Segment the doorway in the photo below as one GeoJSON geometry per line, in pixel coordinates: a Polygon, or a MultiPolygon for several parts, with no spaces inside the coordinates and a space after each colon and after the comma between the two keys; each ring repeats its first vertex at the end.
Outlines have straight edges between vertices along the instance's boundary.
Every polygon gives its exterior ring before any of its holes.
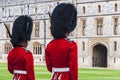
{"type": "Polygon", "coordinates": [[[93,49],[92,63],[92,67],[107,67],[107,49],[104,45],[100,44],[98,44],[94,46],[93,49]]]}

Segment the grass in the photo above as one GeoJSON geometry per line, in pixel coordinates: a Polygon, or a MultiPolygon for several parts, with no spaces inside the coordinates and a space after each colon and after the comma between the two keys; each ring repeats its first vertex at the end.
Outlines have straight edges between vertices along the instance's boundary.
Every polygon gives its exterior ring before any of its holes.
{"type": "Polygon", "coordinates": [[[120,70],[116,70],[104,69],[79,69],[79,80],[120,80],[120,70]]]}
{"type": "MultiPolygon", "coordinates": [[[[80,68],[79,71],[79,80],[120,80],[120,70],[114,70],[106,69],[102,69],[88,68],[80,68]]],[[[50,80],[51,73],[47,71],[46,67],[44,66],[40,66],[36,65],[35,68],[35,74],[36,80],[50,80]]],[[[4,63],[0,63],[0,80],[12,80],[12,75],[8,72],[7,67],[8,66],[4,63]]]]}

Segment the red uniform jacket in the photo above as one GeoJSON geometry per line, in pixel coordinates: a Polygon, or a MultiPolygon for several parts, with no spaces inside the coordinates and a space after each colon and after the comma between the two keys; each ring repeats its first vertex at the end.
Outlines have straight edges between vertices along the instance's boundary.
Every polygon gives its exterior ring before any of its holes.
{"type": "Polygon", "coordinates": [[[55,68],[64,68],[69,67],[70,70],[67,72],[61,72],[63,73],[59,72],[55,72],[52,77],[51,80],[78,80],[78,57],[77,46],[75,42],[71,41],[67,40],[69,39],[64,38],[60,39],[55,39],[50,42],[47,46],[45,52],[45,56],[47,68],[51,73],[52,71],[53,66],[55,68]]]}
{"type": "Polygon", "coordinates": [[[13,48],[9,53],[8,56],[8,69],[11,74],[14,74],[14,76],[13,80],[35,80],[34,71],[34,65],[32,53],[30,51],[26,51],[23,47],[17,47],[13,48]],[[20,74],[14,73],[14,70],[26,71],[28,73],[26,74],[20,74]]]}

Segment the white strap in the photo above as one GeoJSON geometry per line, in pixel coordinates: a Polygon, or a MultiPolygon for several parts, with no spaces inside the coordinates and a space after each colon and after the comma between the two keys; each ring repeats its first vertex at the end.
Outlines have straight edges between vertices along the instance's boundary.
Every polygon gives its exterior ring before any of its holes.
{"type": "Polygon", "coordinates": [[[70,71],[69,67],[63,68],[54,68],[53,66],[52,71],[53,72],[66,72],[70,71]]]}
{"type": "Polygon", "coordinates": [[[22,74],[26,74],[28,73],[24,70],[15,70],[13,71],[15,75],[15,73],[22,74]]]}
{"type": "MultiPolygon", "coordinates": [[[[52,78],[55,72],[66,72],[70,71],[69,67],[61,68],[54,68],[53,66],[52,71],[51,80],[52,80],[52,78]]],[[[60,80],[60,79],[62,75],[62,73],[59,77],[59,80],[60,80]]]]}

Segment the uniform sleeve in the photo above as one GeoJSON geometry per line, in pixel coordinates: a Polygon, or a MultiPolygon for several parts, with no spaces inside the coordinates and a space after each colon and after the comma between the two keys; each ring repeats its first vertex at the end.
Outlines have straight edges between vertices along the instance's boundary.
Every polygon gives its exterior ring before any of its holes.
{"type": "Polygon", "coordinates": [[[27,80],[35,80],[34,69],[34,64],[33,57],[32,53],[28,51],[26,55],[24,56],[25,60],[25,67],[27,72],[28,78],[27,80]]]}
{"type": "Polygon", "coordinates": [[[8,62],[8,70],[12,75],[13,73],[13,71],[12,62],[10,58],[10,54],[9,53],[7,58],[8,62]]]}
{"type": "Polygon", "coordinates": [[[52,66],[50,58],[48,51],[48,45],[45,51],[45,59],[47,68],[51,73],[52,71],[52,66]]]}
{"type": "Polygon", "coordinates": [[[69,60],[70,72],[71,80],[78,80],[78,58],[77,45],[75,42],[72,42],[70,46],[70,53],[69,60]]]}

